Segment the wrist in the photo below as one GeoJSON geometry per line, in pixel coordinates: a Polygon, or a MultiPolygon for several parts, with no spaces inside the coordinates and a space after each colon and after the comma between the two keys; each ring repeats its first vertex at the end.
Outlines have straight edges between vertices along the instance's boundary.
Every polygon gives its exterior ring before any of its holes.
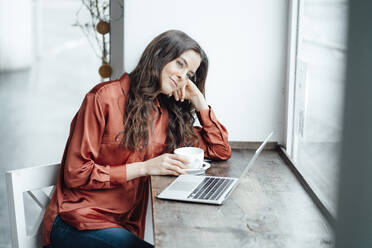
{"type": "Polygon", "coordinates": [[[147,166],[146,166],[145,162],[140,162],[139,165],[140,171],[140,175],[143,176],[148,176],[147,166]]]}
{"type": "Polygon", "coordinates": [[[127,164],[126,167],[126,177],[127,181],[129,181],[136,178],[148,175],[147,168],[144,163],[145,162],[134,162],[136,163],[127,164]]]}
{"type": "Polygon", "coordinates": [[[204,110],[209,108],[203,95],[202,94],[202,93],[197,94],[199,95],[194,96],[191,100],[192,103],[195,109],[198,111],[204,110]]]}

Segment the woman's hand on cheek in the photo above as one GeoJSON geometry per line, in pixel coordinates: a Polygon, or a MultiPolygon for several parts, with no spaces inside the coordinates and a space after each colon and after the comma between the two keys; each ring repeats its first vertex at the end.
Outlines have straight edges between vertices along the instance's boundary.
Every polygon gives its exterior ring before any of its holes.
{"type": "Polygon", "coordinates": [[[200,95],[201,95],[201,93],[199,89],[197,87],[191,80],[187,80],[187,83],[179,89],[173,92],[173,97],[174,97],[176,101],[181,101],[182,103],[185,99],[191,101],[193,97],[200,95]]]}
{"type": "Polygon", "coordinates": [[[183,98],[182,97],[182,89],[180,89],[175,91],[174,91],[172,95],[173,95],[174,99],[177,101],[181,100],[181,102],[183,98]]]}

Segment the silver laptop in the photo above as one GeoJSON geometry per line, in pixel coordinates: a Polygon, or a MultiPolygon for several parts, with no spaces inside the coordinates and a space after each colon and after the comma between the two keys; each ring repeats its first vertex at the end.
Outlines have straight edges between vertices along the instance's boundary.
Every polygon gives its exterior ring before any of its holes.
{"type": "Polygon", "coordinates": [[[263,149],[266,144],[273,134],[273,132],[271,132],[257,150],[239,178],[208,176],[182,175],[178,176],[176,180],[175,180],[157,196],[157,198],[164,199],[184,201],[204,203],[221,205],[236,188],[241,180],[255,161],[263,149]]]}

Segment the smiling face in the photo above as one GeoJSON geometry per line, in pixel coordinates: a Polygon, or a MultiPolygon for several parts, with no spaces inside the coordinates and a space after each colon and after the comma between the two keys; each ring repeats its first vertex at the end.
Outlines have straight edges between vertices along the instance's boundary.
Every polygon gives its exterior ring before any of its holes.
{"type": "Polygon", "coordinates": [[[187,82],[187,80],[193,78],[201,62],[201,58],[199,54],[193,50],[187,50],[182,53],[179,57],[171,61],[165,65],[161,71],[160,78],[161,89],[161,93],[168,95],[177,90],[183,87],[187,82]]]}

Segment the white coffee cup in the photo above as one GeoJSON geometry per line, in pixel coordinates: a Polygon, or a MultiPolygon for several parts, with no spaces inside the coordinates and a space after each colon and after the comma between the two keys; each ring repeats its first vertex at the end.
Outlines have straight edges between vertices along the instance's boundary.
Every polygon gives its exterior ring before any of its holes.
{"type": "Polygon", "coordinates": [[[200,148],[194,147],[182,147],[174,150],[174,153],[177,154],[182,155],[186,157],[190,160],[190,163],[186,164],[190,169],[202,169],[205,163],[204,160],[204,150],[200,148]]]}

